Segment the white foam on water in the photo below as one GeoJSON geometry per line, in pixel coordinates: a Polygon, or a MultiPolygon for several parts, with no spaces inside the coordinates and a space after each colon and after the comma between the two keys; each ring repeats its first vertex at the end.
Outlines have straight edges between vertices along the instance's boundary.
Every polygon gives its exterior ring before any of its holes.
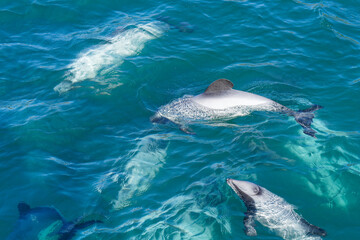
{"type": "Polygon", "coordinates": [[[96,46],[79,55],[68,67],[70,69],[67,73],[66,79],[55,87],[54,90],[62,93],[71,89],[73,84],[79,82],[89,79],[93,81],[97,81],[96,79],[99,75],[103,75],[122,64],[125,58],[131,56],[135,55],[141,52],[145,45],[145,43],[153,39],[159,38],[167,27],[161,22],[151,22],[146,24],[140,24],[131,29],[129,29],[109,39],[109,43],[96,46]]]}
{"type": "Polygon", "coordinates": [[[102,193],[104,189],[106,189],[109,185],[113,183],[118,182],[119,176],[120,178],[120,174],[118,171],[112,170],[111,172],[107,173],[103,176],[100,177],[99,181],[94,184],[94,187],[97,192],[102,193]]]}
{"type": "Polygon", "coordinates": [[[150,186],[152,181],[155,177],[164,164],[166,159],[166,151],[167,147],[160,147],[159,141],[163,141],[160,136],[155,134],[144,137],[139,143],[135,151],[135,155],[129,160],[125,167],[124,171],[126,175],[125,182],[122,184],[121,189],[118,193],[117,199],[113,201],[113,205],[114,209],[120,209],[130,205],[133,196],[137,196],[147,191],[150,186]]]}

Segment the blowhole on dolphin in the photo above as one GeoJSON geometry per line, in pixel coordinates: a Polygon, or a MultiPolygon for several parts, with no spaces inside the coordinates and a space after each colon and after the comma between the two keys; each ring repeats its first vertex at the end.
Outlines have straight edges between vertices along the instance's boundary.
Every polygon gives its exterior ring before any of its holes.
{"type": "Polygon", "coordinates": [[[230,80],[224,79],[218,79],[209,85],[205,92],[195,96],[184,96],[183,98],[177,99],[168,104],[161,107],[158,111],[151,119],[152,122],[159,123],[165,123],[170,121],[180,125],[180,129],[186,132],[186,125],[193,122],[204,120],[230,119],[247,115],[254,111],[266,111],[279,112],[294,117],[297,122],[302,126],[304,133],[315,138],[316,131],[311,128],[311,124],[314,117],[314,111],[323,108],[321,105],[314,105],[307,109],[296,111],[290,109],[270,99],[251,93],[233,89],[234,84],[230,80]]]}

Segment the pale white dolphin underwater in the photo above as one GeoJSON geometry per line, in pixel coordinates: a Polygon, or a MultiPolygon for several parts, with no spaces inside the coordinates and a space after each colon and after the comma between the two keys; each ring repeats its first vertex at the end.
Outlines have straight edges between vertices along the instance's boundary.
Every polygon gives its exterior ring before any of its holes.
{"type": "Polygon", "coordinates": [[[285,201],[284,199],[276,195],[264,188],[251,182],[234,180],[235,179],[227,179],[228,184],[243,201],[247,209],[244,220],[244,230],[246,235],[251,236],[256,236],[257,234],[255,227],[255,220],[271,230],[284,239],[288,240],[299,239],[320,239],[327,235],[326,231],[316,226],[309,223],[295,212],[293,206],[285,201]]]}
{"type": "Polygon", "coordinates": [[[182,130],[187,131],[183,126],[187,122],[199,120],[205,120],[228,119],[247,115],[254,111],[270,111],[283,113],[294,117],[297,122],[304,128],[304,133],[313,137],[315,137],[316,131],[311,128],[312,119],[314,118],[314,111],[323,108],[318,105],[314,105],[308,109],[298,111],[294,111],[270,99],[251,93],[233,89],[234,84],[230,81],[226,79],[220,79],[215,81],[208,87],[204,93],[194,96],[186,96],[161,107],[155,115],[151,119],[152,122],[163,123],[170,121],[180,125],[182,130]]]}
{"type": "Polygon", "coordinates": [[[136,154],[126,163],[125,170],[127,174],[125,180],[120,189],[117,199],[113,201],[113,205],[114,209],[120,209],[131,205],[131,201],[134,196],[137,196],[147,191],[151,186],[152,181],[163,166],[166,161],[167,147],[167,143],[161,140],[161,135],[149,135],[141,139],[136,149],[136,154]]]}
{"type": "Polygon", "coordinates": [[[166,23],[158,21],[154,21],[146,24],[140,24],[130,29],[124,31],[109,39],[109,43],[98,45],[82,53],[68,66],[69,70],[66,75],[66,79],[55,87],[54,90],[60,93],[65,92],[73,88],[73,84],[89,79],[97,82],[96,78],[110,71],[123,63],[125,58],[131,56],[138,54],[144,47],[146,42],[160,37],[168,27],[166,23]]]}

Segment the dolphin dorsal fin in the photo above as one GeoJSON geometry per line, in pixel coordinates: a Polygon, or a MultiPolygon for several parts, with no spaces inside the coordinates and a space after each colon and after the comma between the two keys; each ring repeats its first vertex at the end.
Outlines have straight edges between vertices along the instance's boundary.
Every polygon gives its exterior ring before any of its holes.
{"type": "Polygon", "coordinates": [[[29,205],[23,202],[20,202],[18,205],[18,209],[20,217],[21,216],[23,216],[27,214],[31,208],[29,205]]]}
{"type": "Polygon", "coordinates": [[[209,85],[205,92],[207,94],[211,94],[223,92],[232,89],[234,85],[230,80],[224,79],[218,79],[209,85]]]}

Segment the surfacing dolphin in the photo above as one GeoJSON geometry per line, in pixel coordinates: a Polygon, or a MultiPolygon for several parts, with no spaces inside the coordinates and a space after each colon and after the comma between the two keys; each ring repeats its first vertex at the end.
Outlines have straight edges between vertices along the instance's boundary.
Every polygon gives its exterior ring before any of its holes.
{"type": "Polygon", "coordinates": [[[33,239],[60,240],[69,240],[73,238],[78,230],[83,229],[92,225],[96,223],[101,223],[101,221],[95,220],[86,221],[82,221],[79,219],[75,221],[67,222],[55,208],[51,207],[40,207],[32,208],[27,204],[23,202],[18,203],[19,218],[15,225],[13,232],[8,236],[7,240],[28,240],[33,239]]]}
{"type": "Polygon", "coordinates": [[[276,195],[264,188],[251,182],[234,180],[235,179],[227,179],[227,183],[243,201],[247,209],[244,220],[244,231],[247,236],[256,236],[257,234],[255,227],[255,220],[259,222],[266,227],[273,231],[284,239],[294,240],[297,239],[319,239],[327,235],[326,231],[316,226],[309,223],[295,212],[293,206],[285,201],[284,199],[276,195]]]}
{"type": "Polygon", "coordinates": [[[316,131],[311,128],[312,119],[314,118],[314,111],[322,108],[322,106],[316,105],[304,110],[294,111],[270,99],[251,93],[233,89],[234,84],[230,81],[226,79],[220,79],[215,81],[208,87],[204,93],[194,96],[185,96],[161,107],[155,115],[151,119],[152,122],[160,123],[173,122],[180,125],[183,131],[188,132],[183,124],[194,121],[203,120],[229,119],[247,115],[254,111],[270,111],[283,113],[293,117],[303,128],[305,134],[315,137],[316,131]]]}

